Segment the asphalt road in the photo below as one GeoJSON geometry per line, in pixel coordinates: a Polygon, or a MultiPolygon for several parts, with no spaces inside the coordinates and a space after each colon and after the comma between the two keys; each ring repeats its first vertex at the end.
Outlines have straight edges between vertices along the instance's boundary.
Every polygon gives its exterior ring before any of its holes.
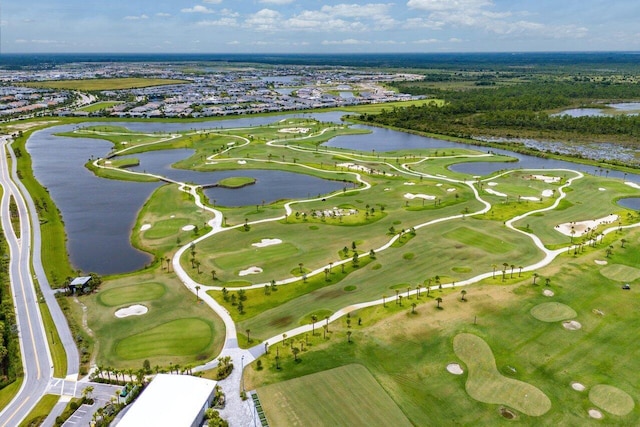
{"type": "Polygon", "coordinates": [[[0,205],[0,214],[2,225],[10,250],[9,270],[21,347],[24,375],[23,383],[17,395],[0,413],[0,426],[16,426],[24,419],[45,392],[53,375],[53,368],[46,333],[43,324],[34,285],[34,277],[31,266],[31,247],[34,254],[33,262],[35,275],[38,279],[45,298],[48,303],[67,353],[68,363],[67,378],[77,380],[78,354],[66,321],[47,282],[40,261],[40,242],[39,227],[32,228],[29,217],[37,218],[32,200],[17,178],[15,169],[16,162],[11,151],[13,171],[10,171],[6,151],[8,141],[6,136],[0,136],[0,146],[4,155],[0,155],[0,184],[4,189],[0,205]],[[15,199],[20,219],[20,231],[18,237],[13,231],[9,211],[10,195],[15,199]]]}

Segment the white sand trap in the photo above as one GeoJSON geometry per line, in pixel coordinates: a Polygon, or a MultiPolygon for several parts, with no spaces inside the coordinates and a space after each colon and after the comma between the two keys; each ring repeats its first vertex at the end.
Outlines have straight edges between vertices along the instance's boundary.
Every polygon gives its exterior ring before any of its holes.
{"type": "Polygon", "coordinates": [[[488,182],[488,185],[492,187],[496,186],[499,184],[496,182],[488,182]]]}
{"type": "Polygon", "coordinates": [[[373,172],[370,168],[352,163],[341,163],[336,165],[338,167],[345,167],[345,168],[359,171],[369,173],[373,172]]]}
{"type": "Polygon", "coordinates": [[[602,188],[597,189],[600,191],[606,191],[606,189],[601,187],[602,188]]]}
{"type": "Polygon", "coordinates": [[[407,193],[403,196],[407,199],[411,199],[410,200],[414,199],[419,198],[427,200],[435,200],[436,198],[435,196],[422,194],[417,194],[407,193]]]}
{"type": "Polygon", "coordinates": [[[534,201],[538,201],[541,200],[537,197],[529,196],[521,196],[520,199],[523,200],[534,201]]]}
{"type": "Polygon", "coordinates": [[[543,190],[541,194],[544,197],[552,197],[554,193],[553,190],[547,189],[545,190],[543,190]]]}
{"type": "Polygon", "coordinates": [[[182,230],[185,231],[191,231],[195,229],[195,225],[188,224],[190,225],[186,225],[182,227],[182,230]]]}
{"type": "Polygon", "coordinates": [[[619,219],[618,215],[612,214],[605,217],[596,220],[592,220],[577,222],[566,223],[556,226],[556,230],[563,234],[567,236],[572,236],[572,227],[574,232],[573,235],[575,236],[579,236],[586,232],[588,228],[590,230],[597,229],[599,225],[603,225],[610,224],[619,219]]]}
{"type": "Polygon", "coordinates": [[[241,165],[245,165],[247,162],[243,160],[239,160],[237,163],[241,165]]]}
{"type": "Polygon", "coordinates": [[[631,187],[638,189],[640,189],[640,184],[639,184],[632,182],[625,182],[625,184],[631,187]]]}
{"type": "Polygon", "coordinates": [[[573,382],[572,381],[571,386],[573,390],[581,392],[585,390],[586,388],[584,385],[578,382],[573,382]]]}
{"type": "Polygon", "coordinates": [[[414,186],[416,184],[412,182],[405,182],[404,185],[410,186],[414,186]]]}
{"type": "Polygon", "coordinates": [[[241,270],[238,274],[240,276],[244,276],[252,274],[258,274],[263,272],[263,269],[255,266],[252,266],[245,270],[241,270]]]}
{"type": "Polygon", "coordinates": [[[464,373],[464,372],[460,365],[456,363],[450,363],[452,364],[448,364],[446,369],[447,369],[448,372],[455,375],[460,375],[464,373]]]}
{"type": "Polygon", "coordinates": [[[108,160],[104,162],[106,166],[107,165],[111,165],[112,163],[112,161],[108,161],[108,160]]]}
{"type": "Polygon", "coordinates": [[[115,316],[119,318],[123,318],[131,316],[137,316],[146,314],[148,311],[148,307],[138,304],[127,307],[119,309],[115,312],[115,316]]]}
{"type": "Polygon", "coordinates": [[[261,242],[251,244],[253,245],[251,246],[258,247],[263,247],[280,244],[282,243],[282,239],[262,239],[261,242]]]}
{"type": "Polygon", "coordinates": [[[309,132],[311,130],[308,128],[301,127],[297,127],[295,128],[287,128],[281,129],[277,132],[281,133],[300,134],[305,134],[309,132]]]}
{"type": "Polygon", "coordinates": [[[561,178],[559,177],[554,177],[543,175],[532,175],[532,179],[543,181],[546,183],[555,183],[560,182],[561,178]]]}
{"type": "Polygon", "coordinates": [[[582,325],[578,322],[574,320],[570,320],[572,321],[567,321],[563,322],[563,327],[568,330],[577,330],[581,329],[582,325]]]}
{"type": "Polygon", "coordinates": [[[388,188],[385,188],[384,191],[389,191],[392,189],[388,188]]]}
{"type": "Polygon", "coordinates": [[[228,146],[233,146],[237,143],[234,141],[230,141],[232,142],[228,142],[227,145],[228,146]]]}
{"type": "Polygon", "coordinates": [[[503,193],[496,191],[492,189],[485,189],[485,190],[487,193],[502,197],[507,197],[507,195],[503,193]]]}
{"type": "Polygon", "coordinates": [[[555,295],[553,291],[546,289],[543,291],[543,295],[549,297],[553,297],[555,295]]]}
{"type": "Polygon", "coordinates": [[[153,226],[150,224],[144,224],[140,227],[140,231],[144,231],[148,230],[153,226]]]}
{"type": "Polygon", "coordinates": [[[603,413],[596,409],[590,409],[588,412],[589,416],[594,419],[602,419],[603,417],[603,413]]]}
{"type": "Polygon", "coordinates": [[[598,265],[607,265],[608,263],[608,261],[604,260],[595,260],[594,262],[598,265]]]}
{"type": "Polygon", "coordinates": [[[443,186],[443,184],[441,183],[437,183],[436,186],[439,187],[443,186]]]}
{"type": "Polygon", "coordinates": [[[454,188],[449,188],[448,187],[447,192],[454,192],[457,190],[454,188]]]}

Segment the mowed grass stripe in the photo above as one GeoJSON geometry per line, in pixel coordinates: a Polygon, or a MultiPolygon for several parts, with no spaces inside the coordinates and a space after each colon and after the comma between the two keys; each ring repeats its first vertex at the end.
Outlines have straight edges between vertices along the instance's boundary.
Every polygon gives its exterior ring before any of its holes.
{"type": "Polygon", "coordinates": [[[213,328],[211,324],[203,320],[195,318],[189,318],[172,321],[135,335],[123,339],[115,345],[115,352],[118,357],[125,360],[134,360],[146,357],[167,356],[190,356],[206,350],[213,338],[213,328]]]}
{"type": "Polygon", "coordinates": [[[23,84],[23,86],[38,88],[62,89],[88,91],[109,90],[140,88],[155,86],[179,84],[189,83],[185,80],[167,79],[139,78],[111,78],[107,79],[89,79],[67,80],[59,80],[28,82],[23,84]]]}
{"type": "Polygon", "coordinates": [[[356,363],[263,387],[256,390],[270,425],[275,426],[295,425],[306,426],[331,426],[346,425],[351,426],[386,427],[390,425],[399,427],[412,425],[400,409],[365,367],[356,363]]]}
{"type": "Polygon", "coordinates": [[[465,245],[479,248],[489,253],[498,254],[507,253],[513,249],[513,245],[510,243],[470,228],[466,227],[458,227],[442,235],[443,237],[460,242],[465,245]]]}
{"type": "Polygon", "coordinates": [[[104,291],[98,294],[98,300],[101,304],[109,307],[113,307],[138,302],[155,300],[161,298],[166,292],[166,287],[159,283],[149,282],[151,283],[145,283],[121,287],[104,291]]]}
{"type": "Polygon", "coordinates": [[[482,338],[472,334],[464,333],[454,336],[454,350],[457,356],[467,365],[468,373],[466,384],[467,393],[473,398],[479,401],[492,404],[502,404],[531,416],[540,416],[551,410],[551,401],[543,392],[534,386],[527,383],[502,376],[497,369],[492,350],[482,338]]]}

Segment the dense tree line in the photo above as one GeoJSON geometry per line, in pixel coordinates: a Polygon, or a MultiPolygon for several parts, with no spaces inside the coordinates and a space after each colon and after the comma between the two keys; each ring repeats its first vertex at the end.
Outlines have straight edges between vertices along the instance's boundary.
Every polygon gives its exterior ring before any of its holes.
{"type": "Polygon", "coordinates": [[[580,83],[550,82],[548,83],[528,83],[492,89],[477,89],[462,91],[435,91],[424,86],[403,83],[396,85],[401,91],[417,94],[426,94],[445,99],[446,103],[442,108],[425,102],[422,106],[414,106],[384,110],[378,116],[362,115],[361,120],[402,128],[462,137],[480,135],[489,130],[519,131],[568,132],[592,138],[601,135],[609,135],[622,136],[631,141],[640,140],[640,117],[632,115],[586,117],[554,116],[546,111],[586,103],[591,103],[595,100],[626,99],[640,99],[640,85],[590,83],[580,83]]]}

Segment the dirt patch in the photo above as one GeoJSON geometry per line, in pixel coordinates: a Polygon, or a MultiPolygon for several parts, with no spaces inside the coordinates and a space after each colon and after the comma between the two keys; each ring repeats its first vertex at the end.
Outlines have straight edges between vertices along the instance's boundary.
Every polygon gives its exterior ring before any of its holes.
{"type": "Polygon", "coordinates": [[[338,298],[344,296],[344,291],[341,289],[334,289],[336,290],[327,291],[320,294],[316,297],[316,300],[320,300],[333,299],[338,298]]]}
{"type": "Polygon", "coordinates": [[[512,420],[517,418],[517,415],[512,411],[507,408],[501,407],[500,409],[500,413],[503,418],[507,419],[512,420]]]}
{"type": "Polygon", "coordinates": [[[570,320],[572,321],[567,321],[563,322],[563,327],[568,330],[577,330],[581,329],[582,325],[578,322],[574,320],[570,320]]]}
{"type": "Polygon", "coordinates": [[[292,316],[285,316],[273,320],[269,323],[270,325],[271,326],[280,327],[289,325],[293,319],[292,316]]]}
{"type": "Polygon", "coordinates": [[[604,316],[604,312],[598,309],[593,309],[593,313],[600,316],[604,316]]]}

